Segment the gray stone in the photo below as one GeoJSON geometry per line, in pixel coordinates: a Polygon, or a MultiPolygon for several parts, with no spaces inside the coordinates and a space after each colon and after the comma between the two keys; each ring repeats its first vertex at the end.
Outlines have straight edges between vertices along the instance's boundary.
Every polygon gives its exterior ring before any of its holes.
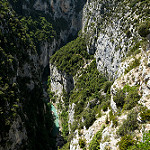
{"type": "Polygon", "coordinates": [[[150,80],[148,80],[147,85],[147,86],[150,90],[150,80]]]}

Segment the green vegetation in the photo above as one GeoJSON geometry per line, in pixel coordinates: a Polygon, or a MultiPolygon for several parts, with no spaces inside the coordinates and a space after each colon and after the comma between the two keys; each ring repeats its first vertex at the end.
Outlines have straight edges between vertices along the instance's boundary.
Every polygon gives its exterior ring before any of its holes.
{"type": "Polygon", "coordinates": [[[127,38],[133,37],[132,36],[132,34],[130,30],[128,29],[126,32],[126,34],[127,38]]]}
{"type": "Polygon", "coordinates": [[[51,57],[50,62],[51,63],[55,65],[60,70],[67,73],[68,74],[70,74],[74,76],[79,68],[83,66],[86,62],[86,58],[87,59],[93,58],[87,52],[85,41],[86,40],[82,37],[78,37],[78,38],[73,41],[72,41],[63,47],[59,50],[51,57]]]}
{"type": "Polygon", "coordinates": [[[126,56],[128,57],[129,56],[133,55],[134,56],[139,53],[140,53],[140,51],[139,46],[142,45],[141,42],[137,42],[128,52],[126,56]]]}
{"type": "Polygon", "coordinates": [[[144,133],[143,136],[143,142],[140,142],[133,139],[133,136],[129,135],[128,134],[122,137],[121,138],[120,142],[118,142],[119,146],[119,149],[122,150],[146,150],[150,149],[150,141],[149,143],[150,139],[150,133],[148,132],[149,133],[144,133]]]}
{"type": "Polygon", "coordinates": [[[128,148],[128,150],[146,150],[150,149],[150,132],[145,132],[143,135],[143,142],[136,141],[136,144],[134,141],[134,145],[128,148]]]}
{"type": "Polygon", "coordinates": [[[91,141],[89,146],[89,150],[99,150],[100,148],[100,143],[102,135],[102,131],[104,130],[105,126],[106,125],[102,125],[100,130],[95,134],[91,141]]]}
{"type": "Polygon", "coordinates": [[[149,28],[150,30],[150,22],[146,21],[148,22],[142,22],[139,27],[138,32],[139,33],[141,37],[146,37],[150,32],[149,28]]]}
{"type": "Polygon", "coordinates": [[[47,40],[49,42],[51,42],[55,35],[56,34],[54,30],[53,29],[52,24],[48,22],[45,18],[46,17],[40,17],[35,19],[37,20],[33,19],[30,15],[30,17],[22,17],[21,20],[20,20],[23,25],[26,29],[28,33],[33,40],[35,40],[36,45],[39,42],[47,40]]]}
{"type": "Polygon", "coordinates": [[[116,103],[117,107],[123,108],[123,110],[129,110],[136,106],[137,103],[140,99],[140,97],[138,93],[138,87],[133,86],[131,87],[127,85],[125,86],[124,86],[123,90],[117,90],[117,92],[115,96],[114,97],[114,102],[116,103]]]}
{"type": "Polygon", "coordinates": [[[126,120],[123,121],[123,123],[119,128],[117,132],[118,135],[123,136],[127,134],[129,134],[133,131],[138,128],[137,116],[137,112],[133,111],[131,111],[128,115],[126,120]]]}
{"type": "Polygon", "coordinates": [[[141,111],[140,112],[140,116],[142,121],[147,122],[145,121],[150,121],[150,109],[146,108],[147,107],[142,107],[141,111]]]}
{"type": "Polygon", "coordinates": [[[140,59],[142,58],[137,58],[139,59],[135,58],[133,62],[131,63],[127,69],[126,68],[124,73],[126,74],[131,70],[134,68],[135,68],[140,65],[140,59]]]}
{"type": "MultiPolygon", "coordinates": [[[[106,111],[109,105],[110,101],[110,96],[109,91],[110,93],[110,87],[112,83],[108,81],[107,80],[104,76],[99,73],[96,67],[96,63],[95,60],[91,62],[91,63],[86,69],[82,70],[81,74],[76,83],[75,87],[76,87],[71,93],[70,98],[70,102],[76,104],[75,108],[75,112],[74,116],[78,123],[80,123],[80,128],[83,128],[84,125],[87,129],[88,128],[92,125],[96,118],[95,117],[96,113],[100,115],[102,108],[105,112],[106,111]],[[105,96],[100,94],[103,89],[106,94],[105,96]],[[83,123],[82,121],[82,117],[84,121],[83,123]],[[88,108],[85,107],[89,106],[88,107],[88,108]],[[96,104],[98,103],[99,105],[96,104]]],[[[75,122],[73,128],[77,126],[75,122]]]]}
{"type": "Polygon", "coordinates": [[[69,133],[68,126],[68,112],[66,111],[62,111],[62,114],[61,112],[60,118],[62,122],[62,133],[65,140],[67,140],[67,137],[69,133]]]}
{"type": "Polygon", "coordinates": [[[38,51],[36,51],[40,54],[41,54],[40,47],[42,43],[42,42],[46,41],[50,43],[51,43],[56,35],[55,31],[53,29],[52,24],[48,22],[45,18],[46,17],[38,17],[35,19],[34,20],[31,16],[29,17],[22,17],[20,20],[23,25],[25,28],[27,32],[27,36],[30,36],[30,39],[32,39],[32,42],[33,40],[36,46],[38,51]]]}
{"type": "MultiPolygon", "coordinates": [[[[45,150],[50,149],[51,145],[55,145],[55,139],[53,139],[50,132],[52,128],[53,124],[53,117],[51,113],[51,109],[49,105],[43,100],[43,94],[42,87],[40,82],[39,75],[35,67],[35,62],[30,56],[36,54],[36,48],[33,42],[22,23],[18,19],[16,14],[5,0],[1,0],[0,3],[0,65],[0,125],[0,132],[2,136],[2,140],[0,142],[0,149],[6,149],[13,144],[9,138],[9,132],[11,125],[16,121],[19,125],[16,130],[20,132],[24,131],[24,127],[27,133],[27,140],[23,140],[21,145],[23,149],[41,149],[45,150]],[[24,63],[28,65],[29,72],[31,73],[31,77],[25,75],[24,63]],[[29,86],[31,80],[34,89],[30,90],[29,86]]],[[[12,127],[11,132],[15,133],[12,127]]]]}
{"type": "Polygon", "coordinates": [[[121,138],[120,142],[118,142],[119,146],[119,149],[122,150],[127,150],[130,146],[134,145],[135,141],[134,139],[133,141],[133,137],[130,135],[126,135],[122,137],[121,138]]]}
{"type": "Polygon", "coordinates": [[[109,113],[110,122],[111,120],[113,124],[113,127],[117,127],[118,125],[118,120],[117,116],[113,114],[112,109],[109,113]]]}
{"type": "Polygon", "coordinates": [[[70,150],[70,143],[68,141],[67,143],[63,145],[64,146],[59,149],[59,148],[58,146],[58,150],[70,150]]]}
{"type": "Polygon", "coordinates": [[[81,139],[80,137],[79,142],[80,148],[84,148],[86,144],[85,139],[81,139]]]}

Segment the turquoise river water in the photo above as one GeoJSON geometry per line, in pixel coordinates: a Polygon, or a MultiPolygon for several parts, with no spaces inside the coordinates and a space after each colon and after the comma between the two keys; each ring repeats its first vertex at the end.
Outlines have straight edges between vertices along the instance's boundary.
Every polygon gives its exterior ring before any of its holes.
{"type": "Polygon", "coordinates": [[[53,113],[55,118],[54,125],[52,132],[52,133],[54,136],[58,135],[59,131],[59,119],[56,108],[53,106],[55,105],[51,105],[51,110],[53,113]]]}

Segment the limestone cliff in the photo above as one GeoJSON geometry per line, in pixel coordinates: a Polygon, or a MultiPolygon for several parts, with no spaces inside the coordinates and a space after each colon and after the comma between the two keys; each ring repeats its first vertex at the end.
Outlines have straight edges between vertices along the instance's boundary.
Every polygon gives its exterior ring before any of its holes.
{"type": "Polygon", "coordinates": [[[78,150],[85,149],[89,150],[98,149],[102,150],[109,149],[138,149],[139,147],[145,150],[150,147],[149,143],[150,117],[150,34],[150,27],[149,12],[150,4],[149,0],[63,0],[24,0],[10,1],[11,7],[3,0],[0,3],[0,40],[1,44],[0,51],[1,55],[0,62],[0,97],[2,100],[0,107],[0,118],[2,123],[0,126],[0,149],[14,149],[18,150],[23,149],[36,149],[47,150],[56,148],[55,139],[62,150],[78,150]],[[50,108],[46,102],[49,93],[50,100],[57,109],[59,115],[60,133],[57,137],[52,138],[51,131],[54,125],[50,108]],[[50,76],[48,80],[49,82],[48,92],[46,82],[48,74],[50,76]],[[20,16],[18,17],[12,9],[20,16]]]}
{"type": "MultiPolygon", "coordinates": [[[[143,120],[142,114],[148,115],[149,109],[149,76],[150,72],[149,67],[149,31],[150,27],[149,20],[149,1],[124,1],[112,0],[114,1],[107,0],[103,1],[99,0],[87,0],[83,8],[82,23],[82,34],[81,36],[85,38],[87,51],[89,54],[93,54],[96,59],[96,66],[99,72],[106,76],[108,80],[113,80],[113,83],[109,81],[103,80],[103,84],[99,83],[99,88],[97,88],[97,78],[103,79],[103,76],[99,77],[97,72],[89,69],[95,67],[89,64],[90,61],[85,59],[85,63],[80,69],[76,70],[73,76],[74,82],[74,86],[69,95],[68,105],[63,108],[59,106],[58,109],[67,110],[68,126],[68,139],[67,143],[64,147],[64,149],[76,150],[77,149],[113,149],[115,150],[121,148],[122,145],[120,144],[125,136],[124,131],[134,139],[133,134],[138,140],[139,144],[143,135],[149,131],[149,119],[143,120]],[[127,121],[131,122],[132,129],[127,125],[127,121]],[[93,72],[91,76],[89,70],[93,72]],[[94,80],[90,79],[93,75],[94,80]],[[132,124],[133,119],[135,122],[132,124]],[[91,85],[94,83],[95,86],[91,85]],[[97,77],[94,76],[95,73],[97,77]]],[[[58,56],[64,57],[66,53],[62,54],[61,50],[58,50],[57,57],[54,57],[58,63],[55,65],[58,69],[52,69],[57,75],[56,70],[62,70],[67,72],[69,71],[65,67],[68,62],[72,62],[70,57],[67,58],[67,61],[62,59],[58,60],[58,56]]],[[[61,79],[57,80],[59,77],[53,75],[51,81],[51,89],[59,96],[63,88],[63,83],[61,79]]],[[[71,51],[72,56],[77,53],[74,47],[74,52],[71,51]]],[[[69,45],[67,50],[70,51],[69,45]]],[[[64,112],[60,115],[63,116],[64,112]]],[[[64,74],[61,71],[60,74],[64,74]]]]}
{"type": "Polygon", "coordinates": [[[51,130],[53,126],[53,118],[49,108],[44,99],[41,81],[40,64],[35,46],[31,38],[27,35],[26,30],[22,25],[17,16],[8,3],[4,0],[0,2],[0,123],[0,149],[5,150],[12,149],[10,150],[35,149],[49,149],[53,147],[48,141],[52,140],[50,134],[51,136],[51,130]],[[39,143],[44,139],[45,142],[39,143]]]}
{"type": "Polygon", "coordinates": [[[140,22],[144,21],[146,16],[145,11],[144,11],[140,13],[139,11],[140,7],[145,7],[143,8],[148,9],[148,4],[146,3],[141,4],[141,2],[133,2],[113,0],[114,1],[105,0],[107,1],[98,1],[96,0],[92,1],[87,1],[86,5],[84,6],[83,13],[83,19],[82,17],[83,22],[82,31],[86,36],[88,38],[87,45],[88,52],[94,54],[97,62],[97,67],[100,72],[104,72],[105,74],[109,75],[110,78],[114,78],[117,77],[117,71],[119,67],[119,65],[124,58],[131,49],[140,46],[139,42],[142,41],[142,40],[137,31],[138,31],[138,26],[140,22]],[[135,7],[139,7],[139,9],[137,8],[135,7]]]}

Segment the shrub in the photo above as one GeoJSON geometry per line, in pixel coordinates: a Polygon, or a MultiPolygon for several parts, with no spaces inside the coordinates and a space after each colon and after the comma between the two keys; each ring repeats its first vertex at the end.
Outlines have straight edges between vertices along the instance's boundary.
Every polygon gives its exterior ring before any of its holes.
{"type": "Polygon", "coordinates": [[[131,86],[126,85],[125,87],[124,85],[123,92],[126,93],[127,93],[127,95],[125,99],[124,98],[125,103],[123,107],[124,110],[129,110],[133,108],[137,103],[140,99],[140,97],[138,93],[138,88],[135,86],[129,87],[131,86]]]}
{"type": "Polygon", "coordinates": [[[107,114],[105,121],[106,124],[109,124],[108,116],[107,114]]]}
{"type": "Polygon", "coordinates": [[[110,81],[106,81],[103,86],[104,92],[107,93],[107,92],[110,93],[110,88],[112,84],[112,82],[110,81]]]}
{"type": "Polygon", "coordinates": [[[133,111],[131,111],[128,115],[126,120],[123,121],[123,123],[119,128],[117,132],[118,135],[123,136],[126,134],[131,132],[138,128],[137,116],[137,112],[133,111]]]}
{"type": "Polygon", "coordinates": [[[119,149],[122,150],[126,150],[135,143],[135,140],[132,139],[134,138],[130,135],[126,135],[122,137],[120,141],[119,143],[118,141],[119,147],[119,149]]]}
{"type": "Polygon", "coordinates": [[[84,148],[86,144],[85,140],[80,138],[79,141],[80,148],[84,148]]]}
{"type": "Polygon", "coordinates": [[[89,150],[96,150],[100,149],[100,143],[102,135],[102,131],[104,130],[105,126],[106,125],[102,125],[101,129],[95,134],[91,141],[89,146],[89,150]]]}
{"type": "Polygon", "coordinates": [[[113,99],[117,106],[117,107],[121,107],[122,108],[125,102],[124,100],[125,98],[125,93],[121,90],[117,90],[117,92],[113,99]]]}
{"type": "Polygon", "coordinates": [[[118,120],[116,116],[114,114],[113,116],[112,109],[109,113],[110,122],[111,120],[112,122],[114,127],[117,127],[118,123],[118,120]]]}
{"type": "Polygon", "coordinates": [[[149,30],[150,26],[150,22],[144,22],[139,26],[138,33],[139,33],[141,37],[146,37],[150,32],[149,30]]]}
{"type": "Polygon", "coordinates": [[[133,144],[135,145],[133,145],[127,149],[130,150],[149,150],[150,148],[150,132],[148,133],[144,133],[143,136],[143,142],[139,142],[133,144]]]}
{"type": "Polygon", "coordinates": [[[102,105],[102,109],[103,111],[107,111],[108,107],[107,103],[105,101],[102,105]]]}
{"type": "Polygon", "coordinates": [[[130,87],[131,86],[128,85],[124,86],[123,90],[117,90],[117,92],[115,96],[114,97],[114,102],[116,103],[117,107],[123,108],[123,110],[129,110],[133,108],[137,103],[139,101],[140,97],[138,93],[138,87],[134,86],[130,87]]]}
{"type": "Polygon", "coordinates": [[[141,45],[140,42],[137,42],[128,52],[126,56],[129,57],[127,56],[135,55],[139,53],[140,53],[139,45],[140,46],[141,45]]]}
{"type": "Polygon", "coordinates": [[[91,126],[96,119],[95,116],[95,112],[93,111],[94,112],[88,111],[90,112],[86,112],[85,116],[84,114],[84,120],[85,118],[84,124],[87,129],[91,126]]]}
{"type": "Polygon", "coordinates": [[[141,111],[140,116],[142,121],[147,121],[145,120],[150,121],[150,109],[148,109],[144,107],[141,111]]]}
{"type": "Polygon", "coordinates": [[[127,38],[130,38],[132,35],[133,34],[129,31],[131,30],[127,30],[126,34],[127,38]]]}
{"type": "Polygon", "coordinates": [[[135,68],[140,65],[140,58],[136,59],[135,57],[135,60],[129,65],[127,69],[126,68],[124,73],[126,74],[131,70],[134,68],[135,68]]]}

